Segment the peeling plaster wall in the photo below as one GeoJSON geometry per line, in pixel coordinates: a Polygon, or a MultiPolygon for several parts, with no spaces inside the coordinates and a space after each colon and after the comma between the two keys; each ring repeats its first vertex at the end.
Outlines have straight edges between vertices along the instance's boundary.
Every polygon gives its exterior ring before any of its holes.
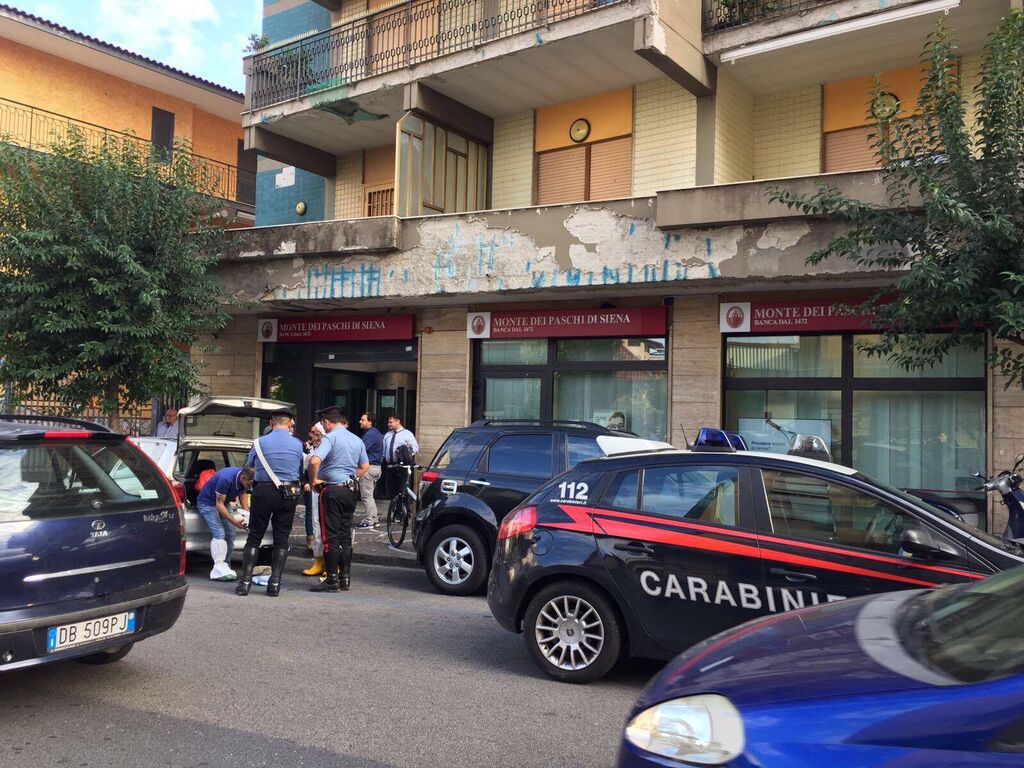
{"type": "Polygon", "coordinates": [[[399,220],[400,235],[389,253],[332,253],[332,227],[343,227],[345,222],[326,222],[313,229],[287,227],[252,230],[242,258],[221,265],[220,273],[230,293],[266,302],[435,296],[511,292],[523,290],[682,284],[726,278],[774,278],[850,272],[850,264],[838,261],[808,268],[805,258],[839,231],[838,224],[800,220],[662,232],[653,224],[653,199],[645,198],[594,205],[586,204],[399,220]]]}

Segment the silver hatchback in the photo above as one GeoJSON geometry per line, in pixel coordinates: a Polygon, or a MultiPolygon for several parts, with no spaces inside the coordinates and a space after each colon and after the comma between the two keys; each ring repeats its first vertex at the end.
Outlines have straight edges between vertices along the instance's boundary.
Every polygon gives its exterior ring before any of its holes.
{"type": "MultiPolygon", "coordinates": [[[[210,540],[209,529],[196,506],[196,483],[204,471],[243,466],[253,442],[261,434],[273,412],[285,409],[294,411],[294,405],[276,400],[239,397],[207,397],[179,411],[179,434],[177,439],[140,437],[133,440],[175,484],[179,484],[185,501],[186,552],[209,552],[210,540]]],[[[245,535],[236,535],[233,549],[240,552],[245,542],[245,535]]],[[[272,543],[272,531],[268,529],[260,545],[269,547],[272,543]]],[[[238,512],[248,522],[248,512],[239,508],[238,512]]]]}

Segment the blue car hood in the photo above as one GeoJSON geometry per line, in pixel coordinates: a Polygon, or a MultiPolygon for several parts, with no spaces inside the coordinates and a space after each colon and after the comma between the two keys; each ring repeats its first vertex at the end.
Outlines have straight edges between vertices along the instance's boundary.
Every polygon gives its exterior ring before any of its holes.
{"type": "Polygon", "coordinates": [[[646,687],[637,704],[637,711],[659,702],[696,693],[716,692],[726,696],[740,708],[799,701],[829,696],[892,693],[952,683],[909,658],[897,641],[892,618],[904,602],[919,593],[912,591],[871,596],[763,618],[704,641],[678,657],[646,687]]]}

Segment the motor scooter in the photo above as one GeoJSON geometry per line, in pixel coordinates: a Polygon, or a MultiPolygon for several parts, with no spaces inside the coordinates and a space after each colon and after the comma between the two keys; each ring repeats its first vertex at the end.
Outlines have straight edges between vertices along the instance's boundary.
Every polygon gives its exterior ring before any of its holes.
{"type": "Polygon", "coordinates": [[[986,480],[981,472],[977,472],[973,475],[985,481],[976,489],[991,493],[998,492],[1009,513],[1009,520],[1002,538],[1024,543],[1024,491],[1020,490],[1024,480],[1018,472],[1024,461],[1024,453],[1018,453],[1012,470],[1004,470],[986,480]]]}

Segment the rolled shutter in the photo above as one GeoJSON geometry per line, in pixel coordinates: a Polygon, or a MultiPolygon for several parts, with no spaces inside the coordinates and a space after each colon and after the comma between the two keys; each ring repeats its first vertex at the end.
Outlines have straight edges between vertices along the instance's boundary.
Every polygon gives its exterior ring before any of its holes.
{"type": "Polygon", "coordinates": [[[629,137],[591,144],[589,199],[596,200],[631,197],[632,137],[629,137]]]}
{"type": "Polygon", "coordinates": [[[170,162],[172,153],[174,141],[174,113],[153,107],[152,111],[151,134],[151,141],[161,159],[170,162]]]}
{"type": "Polygon", "coordinates": [[[582,201],[586,199],[587,149],[584,145],[543,153],[538,156],[537,205],[543,205],[582,201]]]}
{"type": "Polygon", "coordinates": [[[874,130],[875,126],[863,126],[856,128],[826,133],[824,139],[824,172],[829,173],[872,169],[878,167],[874,141],[870,137],[874,130]]]}

